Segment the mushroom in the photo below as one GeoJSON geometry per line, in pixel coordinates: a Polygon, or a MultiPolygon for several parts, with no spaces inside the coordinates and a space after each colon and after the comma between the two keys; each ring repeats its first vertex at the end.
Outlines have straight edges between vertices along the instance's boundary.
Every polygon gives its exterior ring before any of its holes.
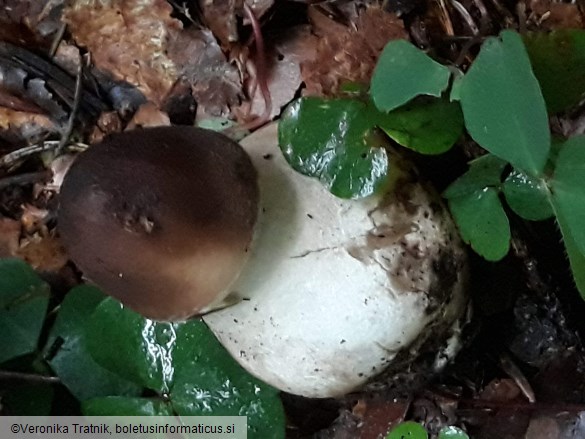
{"type": "Polygon", "coordinates": [[[156,320],[177,320],[214,310],[202,317],[226,349],[250,373],[281,390],[308,397],[336,397],[355,390],[382,374],[409,365],[424,353],[434,356],[433,368],[438,371],[459,349],[460,322],[465,319],[468,301],[466,293],[467,259],[453,222],[436,192],[420,181],[412,169],[403,172],[391,191],[358,201],[335,198],[316,180],[299,174],[288,165],[278,147],[276,123],[247,136],[240,146],[222,135],[202,129],[182,127],[149,128],[112,136],[82,154],[64,178],[58,228],[73,260],[89,279],[133,309],[156,320]],[[245,299],[232,306],[217,310],[229,295],[245,299]]]}
{"type": "Polygon", "coordinates": [[[158,127],[112,135],[81,154],[66,175],[61,189],[58,227],[61,238],[72,259],[88,278],[124,304],[147,317],[158,320],[179,320],[220,306],[247,259],[257,217],[259,195],[256,172],[248,156],[237,143],[218,133],[191,127],[158,127]]]}
{"type": "Polygon", "coordinates": [[[259,176],[261,213],[257,233],[249,261],[238,280],[230,287],[233,292],[247,299],[227,308],[205,315],[203,319],[234,358],[253,375],[286,392],[309,397],[336,397],[355,390],[400,362],[408,363],[429,349],[437,356],[433,367],[438,371],[458,349],[460,321],[465,318],[467,307],[466,283],[467,263],[464,248],[448,212],[435,192],[420,182],[413,171],[396,183],[393,191],[359,201],[339,199],[329,193],[318,181],[295,172],[286,162],[277,146],[277,129],[274,123],[244,139],[242,145],[251,157],[259,176]]]}

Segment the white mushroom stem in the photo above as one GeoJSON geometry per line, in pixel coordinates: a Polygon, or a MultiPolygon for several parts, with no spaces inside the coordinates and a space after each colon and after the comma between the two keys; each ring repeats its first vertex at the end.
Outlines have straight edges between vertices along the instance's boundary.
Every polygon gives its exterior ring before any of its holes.
{"type": "Polygon", "coordinates": [[[250,155],[259,175],[261,214],[250,260],[231,290],[246,299],[231,307],[205,316],[204,320],[235,359],[253,375],[284,391],[309,397],[326,397],[337,396],[353,391],[386,369],[401,351],[419,346],[431,336],[445,340],[452,335],[450,328],[465,312],[467,300],[465,294],[466,260],[463,248],[451,219],[436,194],[415,181],[401,181],[394,194],[357,201],[339,199],[329,193],[318,181],[295,172],[286,162],[277,145],[277,125],[273,124],[246,138],[242,144],[250,155]]]}

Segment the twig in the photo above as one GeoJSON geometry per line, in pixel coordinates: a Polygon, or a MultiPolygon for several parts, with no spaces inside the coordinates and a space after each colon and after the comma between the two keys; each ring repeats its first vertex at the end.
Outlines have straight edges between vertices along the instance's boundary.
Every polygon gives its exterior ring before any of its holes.
{"type": "Polygon", "coordinates": [[[71,135],[77,115],[82,93],[82,83],[83,65],[83,61],[80,56],[76,79],[74,97],[73,105],[72,106],[68,121],[61,138],[58,146],[55,151],[55,155],[59,156],[65,147],[71,135]]]}
{"type": "Polygon", "coordinates": [[[470,14],[461,3],[456,0],[450,0],[451,5],[455,8],[469,28],[473,35],[477,35],[479,32],[479,30],[473,19],[470,14]]]}
{"type": "Polygon", "coordinates": [[[56,376],[50,376],[19,372],[0,370],[0,380],[18,380],[23,381],[43,383],[47,383],[52,384],[61,382],[60,378],[56,376]]]}
{"type": "MultiPolygon", "coordinates": [[[[19,161],[35,154],[53,150],[59,147],[60,141],[44,141],[36,145],[28,146],[12,152],[0,158],[0,167],[11,167],[19,161]]],[[[74,143],[67,145],[67,148],[72,151],[80,152],[85,150],[88,146],[82,143],[74,143]]]]}
{"type": "Polygon", "coordinates": [[[57,52],[59,46],[63,38],[67,25],[64,23],[62,23],[54,37],[50,47],[49,54],[50,58],[53,58],[57,52]]]}
{"type": "Polygon", "coordinates": [[[469,40],[464,44],[459,55],[454,64],[456,66],[461,67],[471,48],[476,44],[481,43],[484,38],[480,34],[476,34],[469,40]]]}
{"type": "Polygon", "coordinates": [[[51,172],[47,170],[43,171],[30,173],[25,173],[6,177],[0,180],[0,190],[13,185],[25,185],[38,182],[47,179],[51,177],[51,172]]]}
{"type": "Polygon", "coordinates": [[[444,0],[438,0],[439,8],[442,12],[445,29],[445,33],[449,36],[453,36],[455,34],[451,19],[450,20],[449,12],[447,8],[444,0]]]}

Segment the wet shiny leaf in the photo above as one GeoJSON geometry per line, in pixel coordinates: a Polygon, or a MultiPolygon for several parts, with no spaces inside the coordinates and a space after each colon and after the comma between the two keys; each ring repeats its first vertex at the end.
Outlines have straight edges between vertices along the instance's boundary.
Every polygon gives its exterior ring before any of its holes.
{"type": "Polygon", "coordinates": [[[361,198],[382,190],[388,183],[389,156],[384,146],[384,137],[375,134],[373,130],[380,120],[381,114],[370,105],[362,101],[350,99],[336,99],[326,100],[315,98],[301,98],[290,105],[285,111],[279,125],[279,145],[286,159],[295,170],[309,176],[318,178],[334,195],[343,198],[361,198]]]}
{"type": "Polygon", "coordinates": [[[449,198],[449,207],[459,229],[462,239],[472,247],[474,251],[489,261],[496,261],[501,259],[508,253],[511,235],[508,219],[499,199],[497,190],[491,187],[476,191],[470,194],[449,198]]]}
{"type": "Polygon", "coordinates": [[[89,398],[111,395],[137,395],[141,393],[142,387],[128,381],[98,365],[91,356],[87,347],[86,327],[90,317],[94,310],[105,297],[97,288],[84,285],[72,289],[66,296],[60,307],[59,312],[48,339],[45,350],[45,355],[51,367],[60,378],[62,382],[76,398],[82,401],[89,398]]]}
{"type": "Polygon", "coordinates": [[[178,414],[187,416],[198,415],[243,415],[248,417],[248,438],[275,438],[284,437],[284,413],[276,390],[247,374],[230,356],[203,322],[199,321],[191,321],[180,326],[177,331],[176,349],[174,353],[174,361],[176,372],[171,395],[173,406],[178,414]]]}
{"type": "Polygon", "coordinates": [[[439,434],[438,439],[469,439],[469,436],[464,431],[457,427],[453,426],[447,426],[449,427],[444,427],[440,430],[439,434]]]}
{"type": "Polygon", "coordinates": [[[428,439],[428,435],[426,431],[422,425],[416,422],[412,421],[408,421],[400,424],[391,431],[386,437],[386,439],[428,439]]]}
{"type": "Polygon", "coordinates": [[[157,323],[129,310],[124,308],[120,303],[111,298],[107,298],[97,306],[88,324],[86,331],[89,351],[94,359],[101,365],[111,371],[137,384],[162,393],[168,393],[174,373],[174,368],[172,362],[172,352],[175,347],[176,335],[176,325],[168,323],[157,323]]]}
{"type": "Polygon", "coordinates": [[[451,73],[447,67],[436,62],[409,42],[405,40],[395,40],[388,43],[385,47],[378,61],[372,77],[370,93],[375,104],[378,109],[385,112],[393,110],[408,102],[419,95],[427,95],[439,97],[447,87],[451,73]]]}
{"type": "Polygon", "coordinates": [[[50,290],[48,285],[36,274],[32,268],[22,261],[15,259],[0,259],[0,363],[4,362],[18,356],[36,351],[38,338],[43,324],[48,302],[50,290]]]}
{"type": "MultiPolygon", "coordinates": [[[[248,415],[248,438],[284,438],[284,411],[276,390],[247,374],[224,349],[203,322],[196,320],[180,323],[159,323],[146,319],[108,297],[98,306],[90,321],[91,340],[90,347],[92,354],[101,365],[155,391],[159,395],[147,400],[166,401],[174,413],[181,415],[248,415]]],[[[167,410],[166,406],[150,406],[139,398],[102,398],[89,401],[84,407],[84,413],[117,414],[116,407],[125,407],[134,414],[145,414],[144,410],[167,410]]]]}
{"type": "Polygon", "coordinates": [[[535,221],[544,220],[553,216],[553,211],[549,199],[549,190],[544,180],[536,177],[532,177],[521,171],[513,170],[503,183],[502,189],[508,204],[513,211],[524,219],[535,221]]]}
{"type": "Polygon", "coordinates": [[[561,29],[551,32],[533,32],[525,35],[524,40],[534,72],[540,84],[549,112],[554,113],[571,108],[580,102],[585,96],[585,31],[581,29],[561,29]]]}
{"type": "Polygon", "coordinates": [[[380,127],[395,141],[401,145],[423,154],[441,154],[450,149],[461,135],[463,131],[463,118],[459,104],[449,102],[443,99],[435,99],[431,101],[412,102],[391,112],[381,120],[380,127]]]}
{"type": "Polygon", "coordinates": [[[490,38],[484,43],[478,56],[460,83],[459,95],[467,130],[476,142],[493,154],[509,162],[515,167],[537,176],[543,169],[547,161],[550,145],[550,134],[545,103],[537,81],[531,69],[530,62],[520,36],[512,31],[503,31],[500,38],[490,38]]]}

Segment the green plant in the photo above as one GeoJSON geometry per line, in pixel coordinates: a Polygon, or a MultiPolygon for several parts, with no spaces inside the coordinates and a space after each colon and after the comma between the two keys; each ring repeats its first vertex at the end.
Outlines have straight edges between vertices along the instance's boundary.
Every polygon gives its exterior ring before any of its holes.
{"type": "MultiPolygon", "coordinates": [[[[413,421],[407,421],[399,424],[390,431],[386,437],[386,439],[428,439],[428,433],[421,424],[413,421]]],[[[457,427],[453,426],[442,427],[439,433],[438,439],[469,439],[469,436],[464,431],[457,427]]]]}
{"type": "Polygon", "coordinates": [[[466,74],[437,63],[406,41],[393,41],[387,44],[374,71],[369,92],[358,97],[330,99],[302,98],[292,103],[285,112],[279,128],[279,139],[284,155],[296,170],[324,181],[335,195],[348,198],[360,198],[383,190],[397,175],[400,160],[376,130],[384,131],[394,142],[423,154],[440,154],[449,149],[457,140],[465,127],[469,135],[489,153],[471,162],[468,172],[451,184],[444,193],[464,241],[487,260],[496,261],[508,254],[511,232],[502,197],[511,210],[524,219],[534,221],[555,217],[561,231],[577,287],[585,298],[585,185],[585,135],[565,139],[552,139],[548,123],[548,115],[573,107],[585,97],[585,31],[566,30],[543,34],[529,34],[523,37],[512,31],[505,31],[498,37],[488,38],[466,74]],[[558,84],[571,84],[564,89],[558,84]]]}
{"type": "MultiPolygon", "coordinates": [[[[14,414],[42,415],[51,412],[54,382],[58,379],[79,402],[81,411],[84,415],[177,415],[182,416],[215,415],[248,416],[248,438],[284,437],[284,412],[277,391],[246,373],[222,347],[204,323],[199,320],[177,323],[158,323],[147,319],[127,309],[95,288],[85,285],[74,287],[54,311],[57,317],[53,320],[46,316],[51,289],[22,260],[0,259],[0,343],[1,347],[0,373],[10,373],[15,369],[22,371],[21,378],[31,377],[30,383],[13,389],[2,395],[3,405],[14,414]],[[42,402],[33,407],[23,405],[21,394],[42,402]],[[49,333],[46,337],[39,336],[43,332],[49,333]]],[[[57,414],[63,408],[55,407],[57,414]]]]}
{"type": "Polygon", "coordinates": [[[391,430],[386,437],[386,439],[428,439],[428,434],[422,425],[416,422],[412,421],[407,421],[401,423],[391,430]]]}

